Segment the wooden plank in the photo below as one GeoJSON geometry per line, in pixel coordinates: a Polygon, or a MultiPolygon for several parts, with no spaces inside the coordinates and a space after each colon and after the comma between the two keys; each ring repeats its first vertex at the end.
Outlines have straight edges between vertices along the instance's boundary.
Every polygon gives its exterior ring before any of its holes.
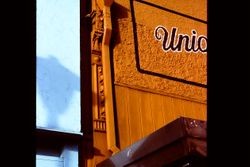
{"type": "Polygon", "coordinates": [[[191,101],[180,99],[173,99],[174,107],[175,112],[178,113],[179,116],[187,117],[191,118],[196,119],[206,120],[206,104],[199,103],[191,101]]]}
{"type": "Polygon", "coordinates": [[[155,103],[155,99],[151,98],[152,94],[151,93],[143,92],[141,94],[141,101],[142,99],[141,108],[142,113],[141,116],[142,120],[142,124],[141,124],[143,136],[145,136],[153,132],[155,129],[154,120],[155,122],[155,115],[152,115],[152,110],[155,110],[152,108],[152,104],[155,103]]]}
{"type": "Polygon", "coordinates": [[[206,105],[198,103],[191,101],[183,100],[183,104],[184,114],[183,116],[195,119],[198,119],[205,120],[205,119],[204,115],[205,116],[204,112],[207,112],[203,109],[205,109],[206,105]]]}
{"type": "Polygon", "coordinates": [[[180,116],[192,118],[195,117],[196,112],[195,114],[194,109],[194,108],[191,101],[183,100],[179,99],[180,102],[183,110],[182,113],[182,115],[180,116]]]}
{"type": "Polygon", "coordinates": [[[206,104],[198,103],[194,103],[196,112],[199,114],[199,119],[203,120],[207,120],[207,105],[206,104]]]}
{"type": "Polygon", "coordinates": [[[129,144],[131,144],[138,140],[142,137],[142,127],[140,125],[141,117],[140,113],[141,107],[141,99],[139,94],[140,92],[130,89],[129,88],[128,103],[128,112],[130,132],[131,136],[130,136],[132,143],[129,144]]]}
{"type": "Polygon", "coordinates": [[[115,86],[117,110],[117,115],[118,131],[120,147],[121,150],[131,144],[130,133],[129,125],[128,110],[128,88],[126,88],[119,86],[115,86]]]}
{"type": "Polygon", "coordinates": [[[175,98],[165,96],[164,103],[164,113],[163,111],[164,117],[164,122],[165,120],[164,124],[167,124],[175,119],[179,117],[181,111],[179,111],[180,109],[180,106],[177,111],[176,109],[175,102],[174,103],[175,98]]]}
{"type": "Polygon", "coordinates": [[[207,105],[203,104],[200,104],[202,113],[203,113],[203,117],[204,119],[202,120],[207,120],[207,105]]]}
{"type": "Polygon", "coordinates": [[[154,120],[155,130],[156,130],[162,127],[163,125],[164,127],[164,114],[165,110],[164,101],[165,97],[161,95],[155,94],[151,94],[151,106],[152,118],[154,118],[154,120]]]}

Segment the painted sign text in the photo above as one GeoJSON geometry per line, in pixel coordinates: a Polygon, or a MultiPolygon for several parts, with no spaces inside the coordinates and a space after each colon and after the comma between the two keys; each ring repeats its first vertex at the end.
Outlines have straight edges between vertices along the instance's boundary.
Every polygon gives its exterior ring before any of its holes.
{"type": "Polygon", "coordinates": [[[197,52],[206,53],[207,51],[207,37],[203,35],[197,35],[196,29],[195,31],[194,29],[190,32],[192,33],[191,35],[178,33],[178,28],[174,27],[173,26],[170,33],[164,26],[157,26],[154,31],[154,35],[155,39],[162,42],[162,49],[166,52],[170,51],[170,50],[174,52],[182,52],[183,48],[186,52],[197,52]]]}

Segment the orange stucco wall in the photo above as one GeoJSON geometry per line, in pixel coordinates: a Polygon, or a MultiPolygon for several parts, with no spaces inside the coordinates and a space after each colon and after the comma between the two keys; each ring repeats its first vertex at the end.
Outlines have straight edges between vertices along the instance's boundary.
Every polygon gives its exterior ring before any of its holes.
{"type": "MultiPolygon", "coordinates": [[[[177,27],[179,33],[191,34],[191,30],[195,29],[197,31],[197,35],[206,35],[206,24],[200,22],[192,19],[181,16],[172,12],[165,11],[149,5],[134,1],[132,8],[129,1],[114,1],[112,12],[113,32],[113,55],[115,79],[115,83],[118,85],[123,85],[133,87],[140,89],[146,89],[150,91],[189,98],[204,102],[206,101],[206,89],[199,87],[186,84],[139,72],[136,67],[136,63],[140,63],[140,68],[144,70],[173,77],[203,84],[206,84],[207,74],[206,75],[207,67],[207,55],[203,53],[171,52],[173,51],[165,52],[162,49],[161,43],[154,38],[154,30],[158,25],[162,25],[170,31],[172,27],[177,27]],[[137,35],[138,51],[137,55],[140,60],[136,62],[135,41],[134,36],[137,35]],[[132,16],[131,12],[133,6],[136,25],[136,31],[133,27],[132,16]]],[[[193,2],[188,2],[189,5],[182,4],[184,11],[179,7],[177,10],[170,5],[171,1],[166,5],[159,1],[153,1],[158,5],[165,5],[164,8],[169,9],[182,14],[191,14],[195,13],[193,17],[205,20],[206,7],[202,1],[200,2],[201,6],[197,5],[193,2]],[[193,10],[191,10],[190,5],[194,6],[193,10]],[[196,13],[201,13],[200,16],[196,13]]],[[[176,3],[173,0],[172,3],[176,3]]]]}

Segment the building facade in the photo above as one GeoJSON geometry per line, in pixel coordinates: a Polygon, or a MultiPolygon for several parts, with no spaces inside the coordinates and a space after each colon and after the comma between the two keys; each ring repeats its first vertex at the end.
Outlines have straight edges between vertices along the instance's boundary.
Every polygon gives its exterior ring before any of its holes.
{"type": "MultiPolygon", "coordinates": [[[[194,133],[197,137],[205,138],[204,131],[207,118],[207,0],[199,0],[183,1],[141,0],[81,0],[79,4],[80,14],[80,36],[79,81],[80,87],[74,88],[79,91],[79,99],[80,116],[78,129],[80,133],[72,134],[61,134],[46,132],[40,129],[38,130],[39,148],[49,147],[59,142],[48,140],[49,136],[59,140],[66,139],[58,147],[73,145],[77,146],[78,166],[85,167],[104,166],[103,163],[115,156],[122,160],[127,159],[129,164],[129,148],[135,148],[134,144],[146,138],[180,118],[192,119],[189,123],[200,122],[193,127],[201,127],[199,132],[194,133]],[[126,158],[122,157],[125,153],[126,158]]],[[[154,142],[146,146],[154,148],[154,142]]],[[[171,146],[173,153],[176,148],[171,146]]],[[[182,133],[180,129],[174,131],[182,133]]],[[[160,161],[161,157],[155,158],[160,161]]],[[[116,166],[126,166],[124,165],[112,165],[116,166]]],[[[152,141],[161,141],[157,139],[152,141]]]]}
{"type": "Polygon", "coordinates": [[[90,166],[94,166],[103,160],[117,153],[176,119],[180,117],[186,117],[206,121],[207,66],[207,1],[198,1],[182,2],[170,1],[164,2],[159,0],[149,1],[136,1],[119,0],[113,1],[93,0],[91,3],[91,12],[88,16],[92,19],[91,44],[92,80],[93,104],[94,141],[94,146],[103,154],[95,156],[89,160],[90,166]]]}

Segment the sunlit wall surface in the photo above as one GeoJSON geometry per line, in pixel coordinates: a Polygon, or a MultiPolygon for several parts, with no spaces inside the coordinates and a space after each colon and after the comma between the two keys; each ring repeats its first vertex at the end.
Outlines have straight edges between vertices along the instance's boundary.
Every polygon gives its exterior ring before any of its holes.
{"type": "Polygon", "coordinates": [[[80,0],[37,0],[36,3],[37,9],[36,48],[37,62],[36,93],[36,125],[39,127],[64,131],[80,132],[80,0]]]}

